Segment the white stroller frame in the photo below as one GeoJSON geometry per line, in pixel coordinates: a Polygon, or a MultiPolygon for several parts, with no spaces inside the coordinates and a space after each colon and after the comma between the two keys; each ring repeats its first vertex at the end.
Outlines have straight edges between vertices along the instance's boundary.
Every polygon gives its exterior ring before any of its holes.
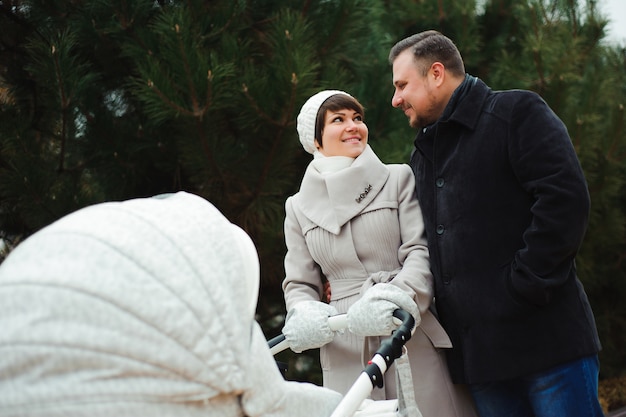
{"type": "MultiPolygon", "coordinates": [[[[393,316],[401,321],[400,326],[393,332],[391,336],[383,340],[379,348],[363,370],[330,417],[353,417],[360,406],[369,396],[375,386],[381,388],[383,387],[383,375],[395,360],[402,356],[405,345],[411,337],[415,322],[414,318],[406,311],[399,309],[394,311],[393,316]]],[[[289,345],[283,334],[267,341],[272,355],[287,349],[289,345]]],[[[330,330],[337,331],[347,328],[346,314],[329,317],[330,330]]]]}

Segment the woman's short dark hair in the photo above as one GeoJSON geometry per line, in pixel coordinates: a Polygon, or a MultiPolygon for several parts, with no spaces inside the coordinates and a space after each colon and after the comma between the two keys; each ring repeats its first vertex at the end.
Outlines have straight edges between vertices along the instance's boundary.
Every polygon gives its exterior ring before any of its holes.
{"type": "Polygon", "coordinates": [[[323,146],[322,141],[322,136],[325,120],[326,111],[338,111],[344,109],[351,109],[358,113],[364,118],[364,108],[358,100],[351,96],[344,94],[334,94],[324,101],[320,107],[316,116],[315,131],[315,136],[320,146],[323,146]]]}

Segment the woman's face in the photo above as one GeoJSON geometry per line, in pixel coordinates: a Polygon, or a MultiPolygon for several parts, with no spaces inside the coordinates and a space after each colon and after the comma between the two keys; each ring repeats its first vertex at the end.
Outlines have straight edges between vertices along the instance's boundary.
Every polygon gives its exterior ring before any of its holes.
{"type": "MultiPolygon", "coordinates": [[[[367,145],[368,135],[368,129],[361,114],[351,109],[346,108],[336,111],[327,110],[324,119],[324,127],[322,131],[322,139],[323,147],[319,147],[319,151],[325,156],[343,156],[355,158],[361,154],[367,145]]],[[[320,146],[317,140],[315,140],[316,146],[320,146]]]]}

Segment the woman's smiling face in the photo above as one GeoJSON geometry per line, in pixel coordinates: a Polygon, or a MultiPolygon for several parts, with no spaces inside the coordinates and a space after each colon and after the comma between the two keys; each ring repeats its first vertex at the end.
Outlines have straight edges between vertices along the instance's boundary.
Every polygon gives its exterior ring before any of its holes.
{"type": "MultiPolygon", "coordinates": [[[[358,112],[349,108],[345,108],[335,111],[331,110],[327,110],[324,118],[324,127],[322,131],[322,141],[323,147],[319,147],[319,151],[325,156],[343,156],[355,158],[361,154],[367,145],[368,135],[368,129],[363,120],[363,116],[358,112]]],[[[316,146],[320,146],[317,140],[315,140],[316,146]]]]}

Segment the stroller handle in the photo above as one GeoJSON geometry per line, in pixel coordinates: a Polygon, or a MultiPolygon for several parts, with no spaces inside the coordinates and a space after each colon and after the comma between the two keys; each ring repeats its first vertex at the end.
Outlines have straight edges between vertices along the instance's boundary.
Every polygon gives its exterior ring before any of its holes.
{"type": "MultiPolygon", "coordinates": [[[[384,359],[388,368],[392,363],[402,355],[402,348],[410,339],[412,335],[412,331],[415,324],[415,320],[411,314],[404,310],[400,309],[396,309],[393,314],[393,316],[403,321],[402,324],[394,331],[393,331],[391,336],[383,341],[376,353],[381,355],[384,359]]],[[[382,387],[382,379],[378,379],[380,384],[379,387],[382,387]]]]}
{"type": "MultiPolygon", "coordinates": [[[[393,313],[394,323],[399,326],[389,337],[383,340],[379,348],[355,382],[336,408],[331,417],[340,417],[353,416],[364,399],[368,397],[375,386],[383,387],[383,375],[395,360],[401,356],[405,344],[410,340],[415,324],[415,320],[411,314],[401,309],[396,309],[393,313]]],[[[282,334],[268,341],[269,348],[273,355],[290,347],[282,334]]],[[[329,317],[329,325],[333,331],[347,328],[347,314],[341,314],[329,317]]]]}
{"type": "Polygon", "coordinates": [[[340,403],[336,408],[331,417],[340,417],[353,416],[364,399],[368,397],[374,387],[383,388],[383,375],[395,360],[401,357],[404,346],[412,336],[412,331],[415,324],[415,319],[408,312],[399,309],[394,311],[393,316],[403,321],[402,324],[387,339],[383,340],[379,348],[340,403]]]}
{"type": "MultiPolygon", "coordinates": [[[[405,344],[410,338],[415,322],[414,318],[407,311],[400,309],[396,309],[393,313],[394,321],[399,327],[393,332],[394,338],[400,338],[405,344]]],[[[284,336],[285,335],[281,334],[268,341],[268,345],[273,356],[274,355],[290,347],[284,336]]],[[[332,331],[339,331],[347,328],[347,314],[338,314],[340,315],[330,316],[328,319],[329,326],[332,331]]]]}

